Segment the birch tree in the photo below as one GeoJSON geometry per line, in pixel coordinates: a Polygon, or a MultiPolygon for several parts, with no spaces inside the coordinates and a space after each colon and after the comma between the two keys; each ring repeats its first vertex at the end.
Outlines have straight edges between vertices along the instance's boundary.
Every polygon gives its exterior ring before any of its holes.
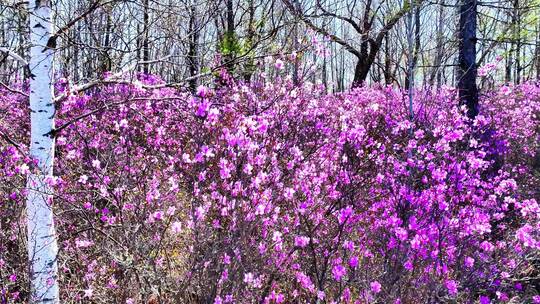
{"type": "Polygon", "coordinates": [[[31,299],[32,303],[59,303],[58,271],[57,264],[58,253],[52,206],[52,193],[51,182],[53,178],[53,168],[55,144],[53,134],[55,110],[53,99],[53,87],[52,83],[53,69],[53,46],[50,39],[53,28],[52,21],[52,12],[50,0],[29,1],[29,12],[30,40],[31,44],[29,65],[30,73],[30,109],[31,121],[30,154],[32,158],[36,160],[36,167],[28,177],[27,186],[28,190],[27,205],[28,255],[30,265],[31,289],[32,294],[31,299]]]}

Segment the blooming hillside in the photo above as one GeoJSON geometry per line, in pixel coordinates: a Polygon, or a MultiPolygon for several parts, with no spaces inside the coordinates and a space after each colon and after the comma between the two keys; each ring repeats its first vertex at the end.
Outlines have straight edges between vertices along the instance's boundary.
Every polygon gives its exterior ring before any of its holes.
{"type": "MultiPolygon", "coordinates": [[[[384,303],[499,303],[540,303],[540,159],[540,87],[532,84],[501,88],[483,97],[478,118],[470,122],[460,111],[453,89],[417,91],[414,100],[414,117],[411,122],[407,107],[407,96],[393,88],[361,88],[342,94],[329,95],[313,84],[295,88],[288,80],[232,86],[217,90],[202,87],[193,95],[170,89],[147,89],[160,81],[152,77],[141,77],[141,85],[110,85],[79,95],[71,95],[68,83],[57,83],[57,117],[55,177],[49,181],[55,188],[54,206],[60,249],[61,297],[65,303],[316,303],[384,303]]],[[[28,295],[24,201],[25,178],[34,165],[25,155],[29,136],[27,99],[21,94],[0,90],[0,298],[3,303],[26,302],[28,295]]]]}

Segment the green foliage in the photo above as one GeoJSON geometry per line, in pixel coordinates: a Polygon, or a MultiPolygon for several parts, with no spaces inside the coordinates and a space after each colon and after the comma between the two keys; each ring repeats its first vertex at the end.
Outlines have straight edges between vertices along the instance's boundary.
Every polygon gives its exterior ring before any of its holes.
{"type": "Polygon", "coordinates": [[[221,54],[235,56],[241,53],[242,46],[235,32],[226,32],[223,36],[220,42],[219,46],[219,50],[221,54]]]}
{"type": "Polygon", "coordinates": [[[210,67],[205,66],[205,68],[204,66],[201,70],[202,73],[207,73],[211,72],[211,71],[210,67]]]}

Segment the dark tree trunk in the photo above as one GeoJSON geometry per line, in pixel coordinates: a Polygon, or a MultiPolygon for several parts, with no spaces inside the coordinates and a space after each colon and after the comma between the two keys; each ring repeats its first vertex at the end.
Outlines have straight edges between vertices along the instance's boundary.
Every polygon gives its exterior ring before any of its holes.
{"type": "Polygon", "coordinates": [[[352,87],[353,88],[359,87],[363,85],[367,79],[370,69],[374,62],[376,58],[378,52],[380,48],[380,44],[373,42],[369,45],[371,45],[370,50],[366,57],[360,57],[356,65],[354,75],[352,87]]]}
{"type": "Polygon", "coordinates": [[[476,60],[476,30],[477,8],[477,0],[461,0],[460,9],[459,32],[459,57],[458,80],[458,87],[460,102],[461,105],[466,105],[468,118],[474,118],[478,113],[478,92],[476,82],[477,73],[476,60]]]}
{"type": "Polygon", "coordinates": [[[145,62],[143,65],[143,72],[146,74],[150,73],[149,64],[147,63],[150,59],[149,34],[149,0],[144,0],[143,3],[144,7],[143,16],[143,40],[142,44],[143,52],[143,62],[145,62]]]}
{"type": "Polygon", "coordinates": [[[388,35],[385,38],[385,42],[384,63],[384,74],[385,82],[387,85],[392,83],[393,79],[391,69],[390,47],[388,35]]]}
{"type": "Polygon", "coordinates": [[[236,35],[235,28],[234,19],[233,0],[226,0],[226,32],[225,39],[227,39],[226,43],[230,49],[228,50],[229,54],[225,59],[228,63],[226,65],[227,70],[231,76],[234,71],[234,64],[233,59],[234,61],[236,55],[235,52],[236,35]]]}
{"type": "Polygon", "coordinates": [[[191,8],[191,12],[189,18],[189,35],[190,33],[189,42],[187,60],[189,73],[189,77],[193,77],[189,81],[189,87],[192,92],[195,92],[197,87],[197,80],[195,77],[199,71],[198,62],[198,48],[199,32],[197,24],[197,12],[196,7],[194,4],[191,8]]]}
{"type": "Polygon", "coordinates": [[[101,72],[111,71],[112,67],[112,61],[110,56],[111,44],[111,39],[110,39],[112,27],[112,20],[111,13],[107,11],[106,20],[106,25],[104,42],[103,47],[104,51],[101,56],[101,64],[102,62],[101,72]]]}
{"type": "Polygon", "coordinates": [[[352,88],[354,88],[362,86],[367,78],[367,76],[369,72],[369,67],[363,59],[358,59],[357,63],[355,67],[354,76],[353,81],[352,88]]]}
{"type": "MultiPolygon", "coordinates": [[[[513,50],[513,46],[511,43],[510,48],[510,49],[508,52],[508,56],[506,56],[505,75],[505,81],[507,82],[511,82],[512,76],[511,78],[512,72],[512,64],[513,50]]],[[[506,46],[505,49],[507,48],[506,46]]]]}

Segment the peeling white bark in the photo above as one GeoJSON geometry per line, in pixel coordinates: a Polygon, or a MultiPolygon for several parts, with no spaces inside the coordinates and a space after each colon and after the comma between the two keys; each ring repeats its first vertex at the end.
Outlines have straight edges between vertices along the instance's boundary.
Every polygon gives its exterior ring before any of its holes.
{"type": "Polygon", "coordinates": [[[55,109],[53,101],[53,50],[46,46],[53,29],[50,0],[29,0],[30,39],[31,43],[29,66],[31,75],[30,87],[31,136],[30,155],[38,161],[37,170],[28,177],[27,186],[28,192],[27,207],[28,250],[30,269],[32,294],[31,303],[55,304],[59,302],[59,294],[57,260],[58,252],[52,207],[52,189],[47,181],[53,176],[54,146],[54,138],[51,134],[54,127],[54,121],[55,109]]]}

